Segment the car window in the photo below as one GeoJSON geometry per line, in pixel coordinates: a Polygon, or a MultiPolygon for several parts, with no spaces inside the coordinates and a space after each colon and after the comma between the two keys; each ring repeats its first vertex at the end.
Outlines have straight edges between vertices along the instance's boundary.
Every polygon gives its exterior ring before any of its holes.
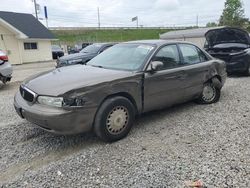
{"type": "Polygon", "coordinates": [[[200,60],[202,62],[204,62],[208,61],[208,57],[199,49],[197,49],[199,54],[200,60]]]}
{"type": "Polygon", "coordinates": [[[99,53],[97,52],[101,49],[102,45],[103,44],[94,44],[90,45],[84,48],[79,52],[81,53],[99,53]]]}
{"type": "Polygon", "coordinates": [[[174,68],[179,66],[180,61],[178,49],[176,45],[169,45],[160,49],[157,53],[153,58],[152,61],[159,61],[163,63],[164,65],[161,70],[169,69],[174,68]]]}
{"type": "Polygon", "coordinates": [[[119,44],[112,47],[111,47],[88,62],[87,65],[94,66],[96,66],[108,69],[112,69],[123,70],[132,71],[139,70],[143,65],[147,59],[150,53],[154,50],[154,46],[150,45],[126,43],[122,44],[119,44]]]}
{"type": "Polygon", "coordinates": [[[181,44],[179,45],[183,56],[184,64],[194,64],[202,62],[200,61],[200,57],[196,47],[192,45],[186,44],[181,44]]]}
{"type": "Polygon", "coordinates": [[[111,47],[112,46],[106,46],[102,49],[101,49],[99,53],[101,53],[111,47]]]}

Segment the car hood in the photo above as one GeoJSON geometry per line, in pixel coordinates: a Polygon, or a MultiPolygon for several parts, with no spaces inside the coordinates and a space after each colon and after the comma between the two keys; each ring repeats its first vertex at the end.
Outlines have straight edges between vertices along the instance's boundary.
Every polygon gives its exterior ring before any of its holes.
{"type": "Polygon", "coordinates": [[[64,61],[78,59],[86,58],[87,57],[95,55],[92,53],[74,53],[76,54],[72,54],[64,56],[60,58],[59,59],[59,60],[64,61]]]}
{"type": "Polygon", "coordinates": [[[134,75],[133,72],[114,70],[107,69],[89,66],[87,65],[74,65],[72,66],[59,68],[36,75],[33,76],[24,81],[25,86],[39,95],[58,96],[62,95],[67,92],[84,87],[91,86],[111,81],[128,77],[134,75]]]}
{"type": "Polygon", "coordinates": [[[245,31],[241,29],[235,28],[219,28],[221,29],[217,29],[209,30],[205,35],[209,47],[213,47],[214,45],[226,43],[240,43],[250,45],[250,39],[249,34],[245,31]]]}

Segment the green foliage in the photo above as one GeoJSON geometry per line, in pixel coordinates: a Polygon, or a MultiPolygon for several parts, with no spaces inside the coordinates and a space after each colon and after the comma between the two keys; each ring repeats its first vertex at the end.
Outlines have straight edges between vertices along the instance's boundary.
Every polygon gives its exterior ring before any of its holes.
{"type": "Polygon", "coordinates": [[[166,29],[122,29],[102,30],[103,29],[97,30],[91,30],[85,29],[87,30],[56,30],[52,31],[59,40],[60,43],[62,43],[70,45],[77,43],[86,42],[118,42],[134,40],[153,39],[159,39],[159,34],[161,34],[170,31],[166,29]]]}
{"type": "Polygon", "coordinates": [[[214,22],[208,22],[206,25],[206,27],[214,27],[218,26],[218,24],[214,22]]]}
{"type": "Polygon", "coordinates": [[[224,25],[238,27],[243,27],[248,20],[249,19],[245,18],[244,10],[242,1],[240,0],[226,0],[224,9],[222,15],[221,14],[219,25],[224,25]]]}

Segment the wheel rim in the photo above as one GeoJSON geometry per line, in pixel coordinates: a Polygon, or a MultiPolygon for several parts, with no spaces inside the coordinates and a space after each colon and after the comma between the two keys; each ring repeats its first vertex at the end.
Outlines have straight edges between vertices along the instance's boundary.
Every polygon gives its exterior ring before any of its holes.
{"type": "Polygon", "coordinates": [[[203,94],[202,97],[204,101],[209,102],[213,101],[216,95],[216,91],[215,87],[214,87],[210,85],[206,85],[203,90],[203,94]]]}
{"type": "Polygon", "coordinates": [[[106,124],[108,132],[111,134],[116,135],[121,133],[126,127],[128,123],[129,118],[129,114],[127,108],[126,108],[122,106],[118,106],[114,108],[113,108],[111,112],[109,114],[107,118],[106,124]]]}

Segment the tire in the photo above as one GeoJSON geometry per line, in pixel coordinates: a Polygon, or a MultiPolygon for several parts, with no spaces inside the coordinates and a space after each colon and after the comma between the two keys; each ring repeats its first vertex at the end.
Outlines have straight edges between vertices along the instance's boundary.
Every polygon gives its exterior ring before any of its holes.
{"type": "Polygon", "coordinates": [[[94,125],[94,131],[97,136],[104,141],[109,142],[113,142],[121,139],[127,136],[133,124],[135,117],[135,110],[134,106],[129,99],[128,99],[124,97],[119,96],[111,98],[110,98],[104,101],[104,102],[98,110],[98,111],[95,118],[94,125]]]}
{"type": "Polygon", "coordinates": [[[221,89],[215,86],[216,85],[212,83],[214,82],[206,82],[204,85],[202,94],[200,96],[196,101],[197,103],[202,104],[210,104],[218,102],[220,98],[221,93],[221,89]]]}

